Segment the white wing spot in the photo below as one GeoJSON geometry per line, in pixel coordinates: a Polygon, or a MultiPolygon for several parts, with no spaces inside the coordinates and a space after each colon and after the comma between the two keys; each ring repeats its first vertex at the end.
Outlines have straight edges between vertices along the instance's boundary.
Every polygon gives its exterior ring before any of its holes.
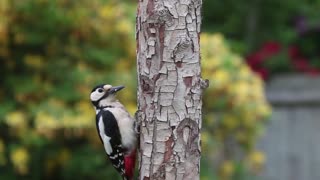
{"type": "Polygon", "coordinates": [[[116,154],[113,156],[109,156],[109,158],[114,159],[115,159],[119,156],[116,154]]]}

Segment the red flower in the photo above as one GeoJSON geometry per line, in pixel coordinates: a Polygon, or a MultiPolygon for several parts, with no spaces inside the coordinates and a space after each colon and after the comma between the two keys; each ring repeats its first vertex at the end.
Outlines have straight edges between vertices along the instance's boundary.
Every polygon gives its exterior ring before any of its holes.
{"type": "MultiPolygon", "coordinates": [[[[280,53],[280,52],[282,48],[280,44],[276,42],[267,42],[256,52],[250,55],[246,58],[248,64],[251,68],[254,71],[261,76],[262,79],[266,80],[270,74],[264,63],[265,61],[270,60],[269,58],[280,53]]],[[[289,46],[287,53],[288,53],[288,58],[290,58],[292,64],[294,69],[301,72],[304,72],[310,75],[320,75],[320,70],[319,68],[315,68],[310,65],[307,59],[302,56],[297,46],[289,46]]],[[[275,59],[270,59],[273,60],[275,59]]]]}
{"type": "Polygon", "coordinates": [[[258,68],[252,68],[252,70],[258,74],[263,80],[267,80],[268,76],[269,78],[269,73],[267,69],[265,68],[260,67],[258,68]]]}
{"type": "Polygon", "coordinates": [[[315,76],[320,75],[320,70],[312,67],[308,69],[307,73],[310,75],[315,76]]]}
{"type": "Polygon", "coordinates": [[[289,47],[288,52],[289,56],[292,60],[297,58],[300,57],[300,53],[298,47],[294,46],[290,46],[292,47],[289,47]]]}
{"type": "Polygon", "coordinates": [[[247,60],[248,65],[252,68],[252,70],[256,72],[260,75],[262,79],[266,80],[268,78],[269,74],[268,70],[265,68],[263,68],[263,62],[267,60],[274,55],[279,53],[281,49],[281,45],[279,43],[275,42],[268,42],[264,44],[261,49],[257,51],[257,52],[250,55],[246,58],[247,60]]]}
{"type": "Polygon", "coordinates": [[[273,55],[279,53],[279,52],[281,49],[281,45],[279,43],[275,42],[268,42],[266,43],[265,43],[261,50],[261,52],[262,52],[266,55],[270,55],[268,56],[273,55]]]}
{"type": "Polygon", "coordinates": [[[309,65],[306,59],[302,58],[297,58],[299,59],[293,59],[293,64],[296,69],[300,71],[306,72],[309,68],[309,65]]]}
{"type": "Polygon", "coordinates": [[[259,64],[263,63],[264,59],[262,57],[259,52],[255,53],[250,55],[246,58],[248,63],[251,67],[255,67],[261,65],[259,64]]]}
{"type": "Polygon", "coordinates": [[[269,58],[274,55],[280,52],[281,48],[280,44],[276,42],[268,42],[264,44],[262,48],[255,53],[254,53],[250,55],[246,58],[248,62],[249,65],[253,67],[258,66],[268,59],[269,58]]]}

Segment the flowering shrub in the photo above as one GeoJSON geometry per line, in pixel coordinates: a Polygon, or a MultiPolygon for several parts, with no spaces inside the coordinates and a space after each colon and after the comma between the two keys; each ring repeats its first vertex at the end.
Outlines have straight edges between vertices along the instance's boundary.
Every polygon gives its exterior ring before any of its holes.
{"type": "MultiPolygon", "coordinates": [[[[306,73],[312,75],[320,75],[320,66],[312,66],[316,64],[311,62],[308,58],[304,57],[301,52],[297,46],[291,46],[287,48],[283,47],[279,43],[275,42],[266,42],[262,47],[262,48],[247,57],[247,61],[250,67],[262,77],[265,81],[271,74],[287,72],[297,72],[306,73]]],[[[319,59],[315,60],[318,61],[319,59]]]]}
{"type": "MultiPolygon", "coordinates": [[[[102,82],[117,84],[125,82],[127,88],[134,89],[135,85],[134,77],[135,67],[130,65],[135,64],[134,33],[135,8],[131,5],[116,1],[86,0],[73,1],[59,0],[0,0],[0,70],[2,77],[0,81],[0,179],[104,179],[118,176],[114,168],[109,165],[99,139],[96,133],[94,120],[95,114],[89,100],[89,94],[93,86],[102,82]]],[[[119,94],[121,99],[126,99],[130,111],[135,112],[135,92],[129,90],[124,93],[119,94]]]]}
{"type": "Polygon", "coordinates": [[[252,72],[240,56],[231,52],[221,34],[202,34],[201,39],[202,64],[203,72],[203,77],[210,79],[210,87],[205,91],[204,100],[204,123],[203,127],[205,130],[202,135],[205,153],[209,150],[214,153],[210,154],[215,163],[215,165],[221,178],[229,178],[241,171],[248,172],[244,169],[251,170],[256,170],[262,167],[265,160],[263,153],[255,149],[256,142],[261,130],[270,114],[270,107],[265,98],[264,93],[264,83],[256,74],[252,72]],[[240,170],[242,168],[245,170],[240,170]]]}
{"type": "Polygon", "coordinates": [[[313,25],[309,25],[306,19],[302,17],[298,17],[296,24],[296,31],[297,37],[290,40],[290,45],[285,45],[275,41],[272,41],[264,43],[261,48],[256,51],[252,53],[247,57],[247,61],[250,67],[256,72],[264,79],[268,79],[269,76],[273,74],[288,72],[292,72],[305,73],[311,75],[320,75],[320,34],[319,36],[320,28],[320,24],[313,25]]]}

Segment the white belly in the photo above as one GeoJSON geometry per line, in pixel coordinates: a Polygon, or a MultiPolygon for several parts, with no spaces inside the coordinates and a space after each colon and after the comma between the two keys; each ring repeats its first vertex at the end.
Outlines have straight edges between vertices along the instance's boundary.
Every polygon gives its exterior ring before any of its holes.
{"type": "Polygon", "coordinates": [[[121,108],[107,108],[115,117],[117,121],[119,128],[122,140],[122,145],[129,150],[131,150],[135,148],[136,144],[136,134],[134,130],[134,120],[130,115],[130,114],[123,109],[121,108]]]}

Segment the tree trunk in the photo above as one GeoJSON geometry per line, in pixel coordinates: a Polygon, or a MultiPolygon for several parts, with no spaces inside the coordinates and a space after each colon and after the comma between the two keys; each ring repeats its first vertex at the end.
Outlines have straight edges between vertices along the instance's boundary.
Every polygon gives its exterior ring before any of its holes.
{"type": "Polygon", "coordinates": [[[199,39],[201,20],[201,10],[202,0],[140,0],[137,15],[137,52],[138,80],[138,118],[141,124],[140,128],[141,132],[140,139],[140,174],[139,179],[143,180],[148,179],[167,179],[184,180],[186,179],[195,180],[199,179],[200,163],[200,138],[202,99],[202,89],[207,86],[207,82],[201,80],[199,39]]]}

